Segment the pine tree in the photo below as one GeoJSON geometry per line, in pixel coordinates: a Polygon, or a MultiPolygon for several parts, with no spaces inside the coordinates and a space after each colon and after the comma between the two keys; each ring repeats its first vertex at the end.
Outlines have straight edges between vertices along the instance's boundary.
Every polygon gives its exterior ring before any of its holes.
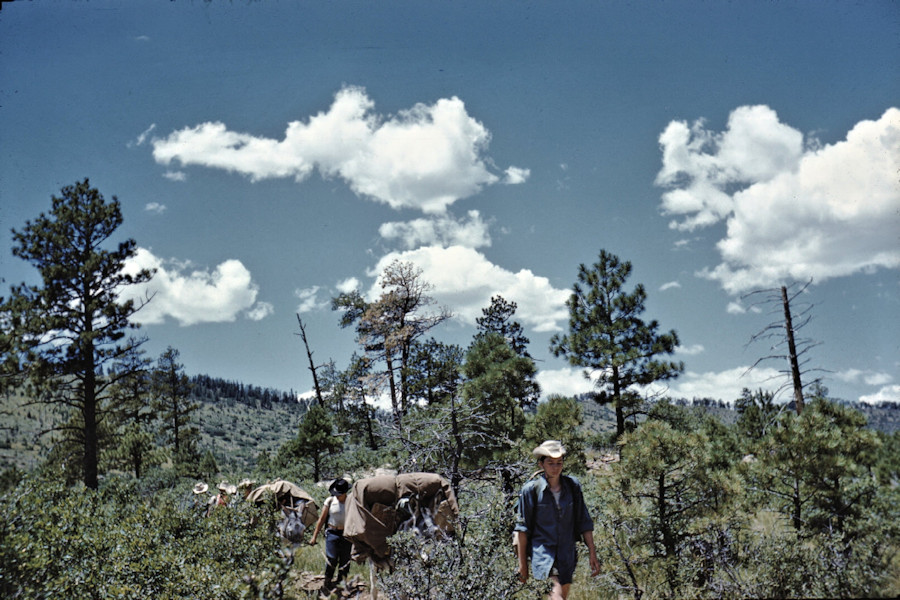
{"type": "Polygon", "coordinates": [[[660,335],[657,321],[644,322],[640,316],[645,310],[646,293],[642,284],[636,285],[633,292],[627,293],[622,290],[633,269],[629,261],[622,262],[614,255],[601,249],[598,262],[591,266],[580,265],[577,280],[567,304],[570,314],[568,335],[555,334],[551,340],[551,351],[557,356],[565,356],[571,364],[587,368],[585,374],[596,376],[595,386],[598,390],[595,398],[600,404],[613,403],[616,413],[617,437],[625,433],[626,410],[641,402],[637,387],[674,378],[683,371],[683,363],[660,360],[659,356],[673,353],[679,342],[675,330],[660,335]]]}
{"type": "Polygon", "coordinates": [[[422,279],[422,270],[411,263],[395,260],[385,268],[380,277],[380,284],[383,290],[378,299],[370,303],[365,301],[358,291],[342,294],[332,300],[332,310],[342,310],[341,327],[356,324],[357,340],[371,359],[384,361],[394,418],[397,423],[409,406],[407,379],[413,343],[424,334],[450,317],[451,313],[446,308],[430,309],[436,302],[429,294],[432,286],[422,279]]]}
{"type": "MultiPolygon", "coordinates": [[[[483,317],[476,318],[478,330],[476,339],[493,332],[501,336],[516,354],[525,359],[534,360],[526,348],[530,340],[524,335],[522,326],[513,319],[518,305],[514,302],[510,302],[498,295],[492,297],[490,306],[482,310],[483,317]]],[[[540,394],[540,387],[535,378],[536,372],[530,378],[522,396],[517,399],[523,410],[533,408],[537,405],[540,394]]]]}
{"type": "Polygon", "coordinates": [[[560,440],[567,451],[566,460],[566,469],[577,474],[584,473],[586,465],[586,459],[585,450],[586,442],[581,429],[584,422],[581,406],[575,399],[554,394],[537,406],[537,411],[533,419],[526,425],[524,436],[527,448],[532,448],[542,443],[546,440],[560,440]]]}
{"type": "Polygon", "coordinates": [[[517,307],[515,302],[508,301],[499,295],[491,297],[491,306],[482,309],[482,317],[475,318],[479,333],[495,332],[503,336],[512,349],[521,357],[532,358],[528,352],[527,347],[530,341],[525,335],[521,324],[513,320],[517,307]]]}
{"type": "Polygon", "coordinates": [[[154,393],[153,408],[157,412],[162,423],[162,430],[168,435],[173,447],[176,462],[195,463],[199,458],[196,446],[197,428],[192,425],[192,415],[199,408],[198,404],[191,401],[191,392],[190,383],[184,372],[184,366],[177,361],[180,355],[178,350],[170,346],[159,357],[153,376],[153,387],[154,393]]]}
{"type": "Polygon", "coordinates": [[[136,242],[130,239],[106,250],[114,233],[123,221],[120,205],[115,196],[110,203],[86,180],[62,188],[60,197],[52,196],[52,211],[28,222],[22,231],[13,230],[13,254],[31,263],[39,272],[43,285],[19,285],[12,288],[10,297],[0,310],[7,321],[13,344],[15,358],[44,402],[60,405],[77,414],[78,429],[73,437],[82,451],[82,471],[85,485],[90,488],[98,487],[98,464],[100,452],[100,427],[108,409],[110,385],[104,374],[106,366],[129,349],[130,342],[122,342],[127,330],[138,326],[133,320],[146,299],[136,305],[134,300],[121,301],[121,295],[128,286],[149,281],[152,271],[129,272],[125,263],[136,254],[136,242]]]}
{"type": "Polygon", "coordinates": [[[466,355],[463,372],[466,379],[461,388],[462,398],[487,420],[484,433],[491,433],[491,443],[479,453],[483,457],[496,456],[512,448],[513,442],[521,436],[524,430],[525,418],[519,399],[530,393],[531,385],[536,369],[532,360],[518,356],[499,334],[489,333],[474,340],[466,355]]]}
{"type": "Polygon", "coordinates": [[[343,446],[342,439],[333,433],[333,422],[327,410],[319,404],[313,404],[301,420],[299,425],[297,437],[286,445],[282,455],[305,461],[312,461],[314,481],[318,481],[321,475],[323,460],[327,455],[339,451],[343,446]]]}
{"type": "Polygon", "coordinates": [[[415,343],[412,350],[406,379],[408,387],[408,397],[411,402],[422,401],[428,405],[446,402],[451,395],[455,394],[461,382],[461,370],[464,354],[463,349],[456,345],[448,345],[431,338],[423,343],[415,343]]]}

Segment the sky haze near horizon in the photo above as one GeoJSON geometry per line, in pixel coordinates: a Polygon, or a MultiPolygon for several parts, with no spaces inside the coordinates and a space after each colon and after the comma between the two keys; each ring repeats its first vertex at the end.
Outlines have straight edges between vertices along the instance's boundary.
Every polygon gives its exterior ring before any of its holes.
{"type": "Polygon", "coordinates": [[[840,3],[512,3],[211,3],[179,1],[5,3],[0,15],[0,270],[5,286],[35,279],[33,268],[11,255],[11,231],[49,210],[51,195],[87,176],[106,198],[119,197],[125,220],[119,234],[135,239],[140,249],[129,268],[154,267],[153,300],[138,316],[154,359],[170,345],[179,350],[187,372],[305,393],[313,386],[296,319],[302,317],[317,364],[333,359],[342,370],[357,349],[352,330],[341,330],[329,299],[346,290],[378,294],[377,275],[393,260],[412,261],[455,317],[432,333],[437,340],[467,346],[482,310],[496,294],[516,303],[545,395],[582,393],[591,387],[578,370],[548,352],[549,338],[567,327],[566,301],[581,263],[592,264],[602,248],[635,266],[626,290],[641,282],[649,293],[644,319],[677,331],[686,372],[668,386],[669,396],[735,399],[743,388],[779,388],[786,362],[768,361],[746,372],[770,347],[748,340],[779,315],[744,295],[754,290],[813,280],[801,300],[811,303],[813,320],[800,334],[818,343],[807,355],[833,396],[851,400],[900,400],[900,47],[900,10],[894,2],[840,3]]]}

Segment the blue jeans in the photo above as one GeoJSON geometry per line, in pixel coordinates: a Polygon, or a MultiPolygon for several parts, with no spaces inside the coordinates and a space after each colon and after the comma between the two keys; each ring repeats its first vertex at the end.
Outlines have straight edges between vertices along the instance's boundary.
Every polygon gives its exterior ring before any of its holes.
{"type": "Polygon", "coordinates": [[[325,586],[330,588],[335,570],[337,569],[338,573],[337,582],[339,582],[347,576],[350,566],[351,542],[343,536],[342,531],[327,528],[325,540],[326,559],[325,578],[325,586]]]}

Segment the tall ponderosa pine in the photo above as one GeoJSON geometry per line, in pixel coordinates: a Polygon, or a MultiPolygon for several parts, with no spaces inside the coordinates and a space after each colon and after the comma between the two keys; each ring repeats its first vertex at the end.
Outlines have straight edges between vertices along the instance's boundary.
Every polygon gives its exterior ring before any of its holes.
{"type": "Polygon", "coordinates": [[[43,402],[61,405],[77,413],[78,430],[71,432],[82,451],[83,481],[88,488],[96,488],[98,484],[99,439],[98,428],[107,415],[111,381],[103,375],[106,366],[127,352],[133,341],[122,342],[126,331],[137,326],[132,318],[145,302],[120,301],[120,295],[127,286],[148,281],[153,274],[147,270],[131,273],[125,271],[126,262],[136,254],[136,243],[129,239],[107,250],[113,234],[123,221],[119,202],[114,196],[110,203],[86,180],[62,188],[60,197],[52,196],[52,211],[28,222],[22,231],[13,230],[13,254],[31,263],[39,272],[43,284],[14,286],[2,310],[13,334],[15,360],[27,375],[43,402]]]}
{"type": "Polygon", "coordinates": [[[555,334],[551,340],[551,351],[557,356],[565,356],[571,364],[587,368],[586,374],[596,376],[595,387],[599,390],[595,397],[600,404],[613,403],[616,413],[617,437],[625,433],[626,409],[639,403],[641,398],[633,387],[671,379],[683,371],[683,363],[660,360],[659,356],[673,353],[679,342],[675,330],[659,335],[657,321],[644,322],[640,316],[645,310],[646,293],[643,285],[637,284],[633,292],[627,293],[622,290],[633,269],[629,261],[622,262],[614,255],[601,249],[598,262],[591,266],[580,265],[577,280],[567,304],[570,314],[568,335],[555,334]]]}

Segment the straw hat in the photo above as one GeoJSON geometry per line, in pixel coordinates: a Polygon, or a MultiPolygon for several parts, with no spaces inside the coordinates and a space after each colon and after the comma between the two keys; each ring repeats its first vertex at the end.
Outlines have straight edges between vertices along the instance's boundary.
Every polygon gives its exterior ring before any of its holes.
{"type": "Polygon", "coordinates": [[[208,488],[207,484],[202,482],[198,482],[193,488],[193,493],[198,495],[207,492],[208,488]]]}
{"type": "Polygon", "coordinates": [[[544,457],[557,458],[561,458],[567,453],[560,441],[554,440],[549,440],[544,442],[533,450],[533,455],[538,458],[544,457]]]}
{"type": "Polygon", "coordinates": [[[237,487],[233,484],[229,484],[224,481],[218,484],[217,489],[223,491],[227,494],[233,494],[237,491],[237,487]]]}

